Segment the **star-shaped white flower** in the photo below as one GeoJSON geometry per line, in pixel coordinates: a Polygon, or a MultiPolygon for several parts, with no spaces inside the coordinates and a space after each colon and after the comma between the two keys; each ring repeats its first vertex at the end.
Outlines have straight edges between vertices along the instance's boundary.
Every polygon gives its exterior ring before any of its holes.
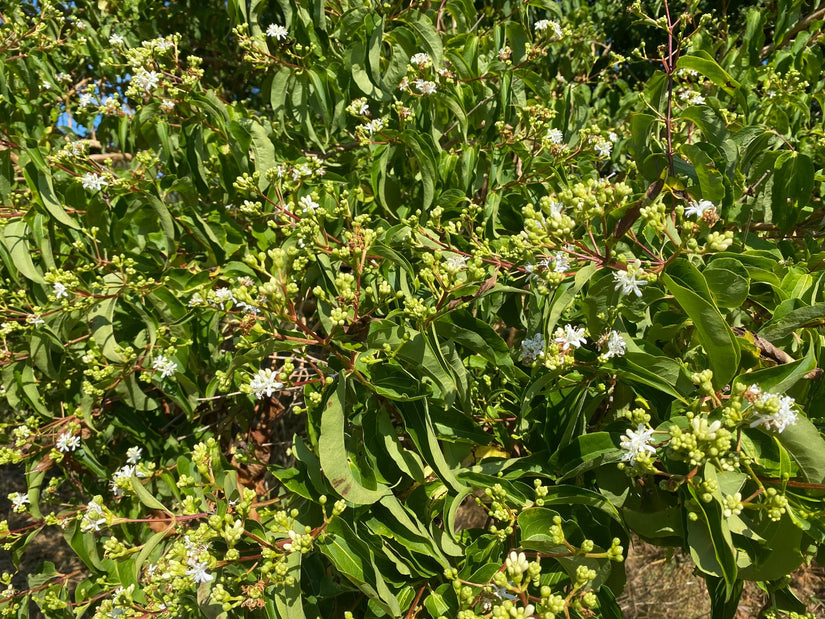
{"type": "Polygon", "coordinates": [[[615,283],[615,289],[620,291],[622,295],[634,294],[638,297],[642,297],[641,287],[649,283],[645,280],[637,280],[635,273],[629,273],[626,271],[615,271],[613,275],[615,283]]]}
{"type": "Polygon", "coordinates": [[[629,461],[631,465],[635,465],[636,459],[643,454],[655,454],[655,448],[651,445],[653,430],[645,428],[644,424],[640,423],[635,432],[631,430],[627,430],[620,443],[620,447],[627,452],[622,457],[622,461],[629,461]]]}
{"type": "Polygon", "coordinates": [[[159,372],[162,379],[173,376],[177,368],[177,364],[164,356],[158,356],[153,363],[153,369],[159,372]]]}
{"type": "Polygon", "coordinates": [[[266,31],[266,36],[275,38],[276,40],[281,41],[288,39],[289,34],[288,30],[284,26],[277,24],[270,24],[266,31]]]}
{"type": "Polygon", "coordinates": [[[140,68],[132,79],[132,83],[141,90],[150,91],[158,87],[161,75],[157,72],[153,70],[148,72],[144,68],[140,68]]]}
{"type": "Polygon", "coordinates": [[[797,420],[797,414],[793,409],[795,401],[791,396],[782,396],[777,394],[767,393],[763,393],[757,401],[760,405],[772,405],[776,410],[773,412],[757,412],[750,426],[751,427],[763,426],[767,430],[774,430],[778,433],[782,433],[787,427],[795,424],[797,420]]]}
{"type": "Polygon", "coordinates": [[[562,352],[565,352],[572,348],[580,348],[586,341],[584,328],[576,328],[569,324],[562,328],[557,329],[554,335],[555,336],[554,341],[559,344],[562,352]]]}
{"type": "Polygon", "coordinates": [[[429,54],[421,52],[413,55],[410,59],[410,64],[415,65],[420,67],[426,65],[431,60],[429,54]]]}
{"type": "Polygon", "coordinates": [[[67,289],[65,285],[59,282],[55,282],[53,285],[53,293],[57,299],[68,297],[67,289]]]}
{"type": "Polygon", "coordinates": [[[626,342],[620,333],[614,330],[611,330],[608,335],[605,343],[608,350],[602,355],[606,359],[614,357],[620,357],[624,355],[626,351],[626,342]]]}
{"type": "Polygon", "coordinates": [[[299,201],[299,205],[301,206],[304,213],[314,212],[320,205],[316,202],[309,196],[303,196],[299,201]]]}
{"type": "Polygon", "coordinates": [[[80,437],[76,435],[73,435],[69,432],[64,432],[59,435],[55,443],[55,447],[61,452],[66,453],[75,451],[80,445],[80,437]]]}
{"type": "Polygon", "coordinates": [[[94,191],[98,191],[107,186],[108,186],[108,182],[104,176],[91,172],[87,172],[81,179],[81,183],[84,189],[94,191]]]}
{"type": "Polygon", "coordinates": [[[129,464],[136,465],[140,462],[142,453],[142,448],[135,446],[128,448],[126,453],[127,457],[127,463],[129,464]]]}
{"type": "Polygon", "coordinates": [[[552,128],[547,131],[546,138],[548,140],[554,144],[558,145],[563,142],[563,134],[561,130],[557,128],[552,128]]]}
{"type": "Polygon", "coordinates": [[[684,210],[685,216],[695,216],[698,218],[702,218],[705,212],[715,209],[715,205],[709,200],[694,201],[696,200],[690,202],[688,206],[684,210]]]}
{"type": "Polygon", "coordinates": [[[83,108],[87,107],[93,104],[93,95],[87,92],[85,92],[80,94],[79,101],[79,107],[83,108]]]}
{"type": "Polygon", "coordinates": [[[190,569],[185,571],[185,575],[191,576],[195,583],[204,583],[212,581],[214,579],[214,575],[209,574],[207,571],[207,563],[203,562],[197,562],[193,560],[189,562],[190,569]]]}
{"type": "Polygon", "coordinates": [[[13,511],[17,513],[21,512],[25,510],[25,505],[31,503],[27,495],[16,492],[8,494],[8,498],[12,503],[12,507],[13,511]]]}
{"type": "Polygon", "coordinates": [[[415,86],[422,95],[426,96],[434,94],[437,90],[437,86],[434,82],[420,79],[415,80],[415,86]]]}
{"type": "Polygon", "coordinates": [[[250,381],[249,386],[257,398],[261,400],[264,396],[271,397],[277,391],[283,388],[283,384],[277,380],[277,375],[270,369],[260,369],[253,377],[250,381]]]}

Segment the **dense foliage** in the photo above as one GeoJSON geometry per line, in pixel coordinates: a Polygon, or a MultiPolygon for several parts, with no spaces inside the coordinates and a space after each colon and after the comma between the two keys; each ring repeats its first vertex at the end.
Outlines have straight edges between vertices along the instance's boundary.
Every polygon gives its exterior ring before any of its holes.
{"type": "Polygon", "coordinates": [[[821,375],[825,297],[823,16],[819,1],[695,2],[528,1],[352,2],[345,0],[0,1],[0,369],[3,403],[0,462],[21,473],[0,537],[16,564],[36,537],[58,529],[84,566],[71,574],[46,561],[36,573],[1,576],[0,616],[25,617],[37,606],[47,617],[618,617],[630,533],[658,545],[687,548],[708,585],[714,618],[733,617],[744,581],[758,581],[769,595],[768,615],[798,616],[806,611],[788,587],[787,574],[825,551],[825,389],[821,375]]]}

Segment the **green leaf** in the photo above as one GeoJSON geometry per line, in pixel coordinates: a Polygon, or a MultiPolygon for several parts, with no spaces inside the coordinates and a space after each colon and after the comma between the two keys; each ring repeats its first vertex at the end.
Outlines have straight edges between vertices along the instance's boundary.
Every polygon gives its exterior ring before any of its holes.
{"type": "Polygon", "coordinates": [[[798,465],[803,476],[808,483],[825,484],[825,440],[817,428],[813,423],[799,413],[796,422],[777,435],[779,441],[798,465]]]}
{"type": "Polygon", "coordinates": [[[105,357],[111,361],[121,363],[122,359],[119,353],[116,351],[118,344],[115,338],[113,321],[115,309],[118,298],[114,296],[105,300],[92,307],[88,314],[90,326],[90,330],[93,340],[97,343],[105,357]]]}
{"type": "Polygon", "coordinates": [[[139,501],[144,505],[150,509],[162,511],[168,513],[172,513],[147,490],[136,475],[132,475],[130,480],[132,488],[136,494],[139,501]]]}
{"type": "Polygon", "coordinates": [[[702,273],[714,299],[719,306],[731,308],[740,307],[747,298],[750,290],[750,277],[747,270],[743,264],[737,260],[723,257],[712,260],[702,273]]]}
{"type": "Polygon", "coordinates": [[[676,64],[677,69],[684,69],[696,71],[717,85],[721,87],[730,94],[740,87],[739,83],[734,80],[707,52],[700,50],[688,55],[684,55],[680,56],[676,64]]]}
{"type": "Polygon", "coordinates": [[[305,619],[305,615],[302,601],[301,588],[301,573],[302,553],[294,552],[287,555],[284,564],[287,569],[286,577],[292,577],[290,582],[273,586],[274,602],[278,617],[294,619],[305,619]]]}
{"type": "Polygon", "coordinates": [[[136,577],[139,578],[141,569],[145,561],[150,558],[152,553],[166,536],[169,532],[165,530],[156,533],[143,544],[140,551],[135,559],[134,568],[136,577]]]}
{"type": "Polygon", "coordinates": [[[719,389],[728,382],[737,372],[740,359],[740,349],[736,338],[731,329],[717,308],[710,302],[704,299],[691,290],[679,284],[667,274],[663,274],[661,279],[680,305],[684,309],[695,325],[699,341],[707,352],[710,366],[713,371],[713,383],[719,389]]]}
{"type": "Polygon", "coordinates": [[[815,168],[811,158],[806,154],[794,152],[781,153],[774,165],[774,175],[771,198],[774,221],[782,231],[789,231],[796,222],[798,218],[799,211],[810,203],[814,186],[815,168]]]}
{"type": "MultiPolygon", "coordinates": [[[[702,572],[724,579],[724,600],[731,600],[735,594],[738,571],[730,531],[722,515],[721,506],[716,500],[706,504],[699,498],[697,489],[693,486],[689,486],[697,515],[697,520],[687,519],[687,539],[692,557],[702,572]]],[[[707,464],[704,469],[706,479],[715,479],[713,464],[707,464]]]]}
{"type": "Polygon", "coordinates": [[[55,194],[50,175],[35,172],[33,165],[31,170],[27,165],[27,172],[30,177],[36,174],[39,198],[48,213],[58,222],[72,229],[80,229],[78,223],[67,213],[55,194]]]}
{"type": "Polygon", "coordinates": [[[777,320],[773,321],[759,331],[759,335],[770,341],[777,341],[793,333],[802,328],[809,327],[818,327],[825,323],[825,303],[811,306],[799,308],[786,314],[777,320]]]}
{"type": "Polygon", "coordinates": [[[364,594],[377,603],[386,611],[396,617],[401,615],[401,609],[397,599],[390,591],[374,560],[374,554],[353,530],[341,518],[334,518],[327,527],[325,536],[319,538],[317,545],[323,554],[327,556],[340,573],[358,587],[364,594]]]}
{"type": "Polygon", "coordinates": [[[240,119],[239,123],[251,137],[252,147],[255,157],[255,170],[259,173],[260,177],[258,184],[260,190],[264,192],[271,182],[266,177],[266,172],[270,169],[275,167],[277,163],[275,155],[275,148],[269,136],[269,131],[262,125],[258,122],[250,119],[240,119]]]}
{"type": "Polygon", "coordinates": [[[506,343],[494,329],[487,323],[475,317],[467,310],[456,310],[443,316],[434,323],[438,335],[445,339],[451,340],[486,359],[493,367],[506,368],[513,366],[510,350],[506,343]]]}
{"type": "Polygon", "coordinates": [[[743,384],[747,386],[754,384],[758,385],[763,391],[777,393],[784,393],[792,387],[817,365],[814,353],[815,347],[809,346],[808,352],[804,358],[796,361],[771,367],[740,375],[734,380],[734,384],[743,384]]]}
{"type": "Polygon", "coordinates": [[[352,467],[356,466],[347,449],[345,440],[346,382],[344,377],[340,375],[336,389],[328,397],[322,413],[318,452],[322,469],[333,487],[343,498],[355,504],[366,505],[374,503],[387,494],[388,488],[383,486],[373,489],[363,486],[353,473],[352,467]]]}
{"type": "Polygon", "coordinates": [[[408,11],[400,20],[407,24],[418,36],[425,51],[430,55],[433,64],[435,68],[441,68],[443,65],[443,45],[440,37],[436,31],[430,18],[424,14],[417,11],[408,11]]]}
{"type": "Polygon", "coordinates": [[[40,284],[46,283],[40,271],[32,262],[33,249],[29,244],[29,228],[25,221],[19,219],[8,222],[2,230],[2,235],[0,239],[8,251],[18,272],[33,282],[40,284]]]}
{"type": "Polygon", "coordinates": [[[548,468],[552,471],[559,471],[558,481],[574,477],[586,471],[602,466],[603,464],[619,462],[622,458],[624,452],[619,448],[619,438],[607,432],[592,432],[577,437],[568,445],[555,452],[551,457],[548,463],[548,468]]]}

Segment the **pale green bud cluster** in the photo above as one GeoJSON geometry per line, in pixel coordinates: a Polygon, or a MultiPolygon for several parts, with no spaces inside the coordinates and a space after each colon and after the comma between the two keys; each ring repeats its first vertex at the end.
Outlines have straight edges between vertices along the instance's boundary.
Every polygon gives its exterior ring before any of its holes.
{"type": "Polygon", "coordinates": [[[689,427],[684,430],[675,425],[670,427],[671,439],[668,445],[668,449],[670,456],[678,460],[685,460],[692,466],[698,466],[710,459],[714,460],[723,470],[733,470],[736,454],[729,454],[733,446],[734,435],[722,425],[722,421],[718,420],[710,422],[706,416],[700,415],[692,418],[689,427]]]}

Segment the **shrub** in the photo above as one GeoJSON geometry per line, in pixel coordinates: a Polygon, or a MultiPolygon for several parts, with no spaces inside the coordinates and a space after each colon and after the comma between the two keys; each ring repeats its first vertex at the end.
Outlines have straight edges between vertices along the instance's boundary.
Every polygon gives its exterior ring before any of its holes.
{"type": "Polygon", "coordinates": [[[84,568],[68,575],[47,561],[21,585],[4,573],[0,612],[22,618],[36,606],[48,617],[556,617],[618,617],[629,532],[660,545],[687,548],[709,587],[714,618],[733,617],[744,580],[762,582],[776,617],[806,612],[787,587],[787,574],[821,552],[825,538],[822,349],[823,263],[822,12],[816,2],[741,2],[729,11],[710,2],[581,2],[402,3],[80,0],[0,2],[0,157],[3,440],[0,463],[25,466],[25,489],[9,494],[13,513],[0,532],[15,562],[44,530],[59,528],[84,568]],[[286,449],[273,453],[272,424],[283,415],[298,429],[286,449]],[[487,523],[474,528],[466,514],[475,508],[487,523]]]}

